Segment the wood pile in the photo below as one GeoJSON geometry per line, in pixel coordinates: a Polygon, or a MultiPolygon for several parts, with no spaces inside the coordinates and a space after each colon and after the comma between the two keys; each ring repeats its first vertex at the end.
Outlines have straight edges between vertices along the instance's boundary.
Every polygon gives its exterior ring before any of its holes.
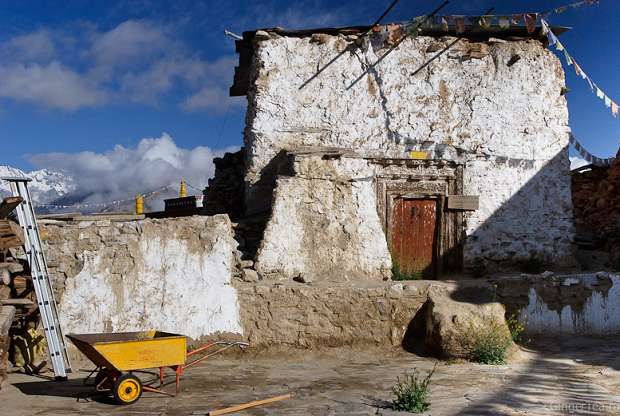
{"type": "Polygon", "coordinates": [[[617,267],[620,267],[620,150],[614,162],[610,168],[593,167],[589,170],[572,174],[572,193],[574,212],[578,233],[592,233],[595,237],[611,255],[612,261],[617,262],[617,267]]]}
{"type": "Polygon", "coordinates": [[[10,340],[9,332],[14,318],[15,308],[11,306],[0,306],[0,391],[2,386],[7,377],[7,371],[9,354],[10,340]]]}
{"type": "Polygon", "coordinates": [[[204,211],[206,215],[227,214],[233,219],[241,218],[244,214],[245,209],[244,196],[245,184],[244,180],[245,172],[245,151],[243,147],[242,149],[234,153],[226,153],[223,157],[214,159],[215,171],[214,177],[209,180],[208,188],[206,190],[204,205],[204,211]]]}
{"type": "Polygon", "coordinates": [[[5,378],[9,360],[14,348],[8,347],[16,333],[30,330],[39,320],[38,311],[34,297],[32,282],[29,266],[23,253],[24,238],[23,231],[17,222],[12,218],[14,209],[23,201],[18,197],[11,197],[3,200],[0,205],[0,319],[0,348],[0,383],[5,378]]]}

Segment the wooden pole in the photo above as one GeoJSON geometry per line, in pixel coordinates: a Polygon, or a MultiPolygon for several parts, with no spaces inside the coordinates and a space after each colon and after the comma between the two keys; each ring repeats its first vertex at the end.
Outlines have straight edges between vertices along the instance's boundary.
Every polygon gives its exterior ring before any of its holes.
{"type": "Polygon", "coordinates": [[[283,395],[261,400],[254,401],[244,404],[234,406],[222,409],[211,411],[207,414],[210,416],[214,416],[226,414],[231,413],[250,408],[255,407],[262,405],[284,400],[291,398],[291,394],[283,395]]]}

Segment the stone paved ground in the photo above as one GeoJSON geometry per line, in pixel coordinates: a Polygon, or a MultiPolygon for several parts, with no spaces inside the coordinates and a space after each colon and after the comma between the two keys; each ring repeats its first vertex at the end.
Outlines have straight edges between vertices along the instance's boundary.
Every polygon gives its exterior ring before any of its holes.
{"type": "MultiPolygon", "coordinates": [[[[91,415],[95,414],[128,415],[205,415],[208,410],[290,392],[296,395],[290,400],[240,413],[248,415],[392,415],[399,414],[384,408],[397,375],[413,368],[431,369],[435,360],[404,353],[341,351],[328,354],[306,354],[261,356],[223,357],[187,372],[182,382],[182,392],[175,399],[146,393],[137,404],[127,407],[120,407],[103,398],[87,397],[92,388],[81,385],[85,373],[75,373],[67,383],[53,382],[13,373],[0,394],[0,414],[5,415],[91,415]]],[[[530,344],[512,364],[498,367],[467,364],[439,364],[432,386],[432,409],[428,414],[433,416],[450,415],[620,415],[620,338],[605,339],[549,340],[530,344]]]]}

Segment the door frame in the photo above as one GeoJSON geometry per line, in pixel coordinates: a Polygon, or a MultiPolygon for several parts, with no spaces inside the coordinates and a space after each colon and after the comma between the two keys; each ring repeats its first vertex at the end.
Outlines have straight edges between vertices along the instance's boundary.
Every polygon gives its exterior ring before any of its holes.
{"type": "Polygon", "coordinates": [[[381,164],[389,175],[379,172],[375,178],[375,186],[377,201],[377,209],[384,233],[389,247],[391,243],[392,232],[390,228],[393,208],[395,198],[404,197],[422,199],[437,198],[437,228],[435,278],[439,278],[448,272],[461,273],[463,268],[463,250],[465,234],[465,221],[462,211],[447,210],[447,196],[462,194],[463,190],[463,165],[452,162],[432,160],[420,161],[413,161],[393,160],[393,164],[384,159],[381,164]],[[394,167],[398,167],[398,173],[394,172],[394,167]],[[441,173],[437,174],[440,169],[441,173]]]}

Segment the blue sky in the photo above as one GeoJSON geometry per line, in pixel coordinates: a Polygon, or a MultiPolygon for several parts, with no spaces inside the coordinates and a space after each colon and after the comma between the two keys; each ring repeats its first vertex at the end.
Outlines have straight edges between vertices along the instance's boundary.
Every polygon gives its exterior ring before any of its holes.
{"type": "MultiPolygon", "coordinates": [[[[100,1],[65,0],[61,2],[32,0],[27,2],[4,1],[0,11],[0,78],[5,85],[0,85],[0,139],[3,143],[0,163],[26,169],[34,168],[28,155],[54,152],[71,153],[86,151],[99,153],[109,151],[116,145],[135,147],[144,137],[158,137],[168,132],[178,147],[188,149],[201,145],[216,149],[242,144],[245,104],[244,98],[227,98],[235,63],[234,43],[223,35],[224,28],[237,33],[259,27],[281,26],[293,28],[368,24],[381,14],[389,2],[331,1],[152,1],[148,0],[100,1]],[[38,88],[33,91],[31,79],[36,80],[38,88]]],[[[616,42],[620,33],[620,9],[613,0],[601,0],[600,4],[571,11],[550,17],[550,23],[574,27],[560,39],[593,80],[612,98],[620,102],[620,56],[616,42]]],[[[620,122],[590,91],[586,83],[567,68],[568,100],[573,131],[588,150],[600,157],[614,156],[620,141],[620,122]]],[[[454,0],[442,11],[446,14],[479,14],[491,6],[496,6],[494,14],[543,11],[572,1],[520,1],[454,0]]],[[[430,11],[439,1],[402,0],[385,21],[401,21],[430,11]]]]}

